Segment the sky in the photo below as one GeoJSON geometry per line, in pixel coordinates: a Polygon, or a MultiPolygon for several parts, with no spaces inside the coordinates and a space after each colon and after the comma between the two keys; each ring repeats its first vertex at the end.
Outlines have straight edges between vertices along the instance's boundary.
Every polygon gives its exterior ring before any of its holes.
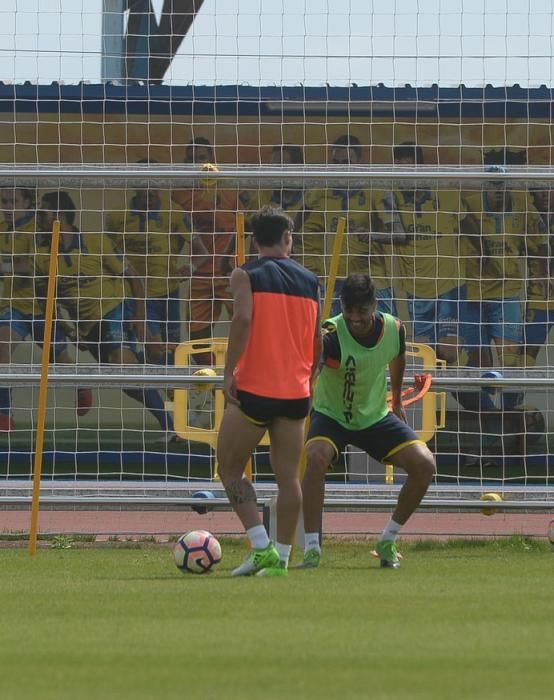
{"type": "MultiPolygon", "coordinates": [[[[474,86],[493,85],[552,86],[554,74],[554,2],[550,0],[206,0],[164,81],[174,85],[192,84],[307,85],[365,85],[383,83],[390,86],[439,84],[445,86],[464,84],[474,86]]],[[[82,80],[94,83],[101,81],[101,20],[102,0],[0,0],[0,80],[19,83],[26,80],[46,84],[56,80],[74,84],[82,80]]],[[[158,12],[163,0],[154,3],[158,12]]]]}

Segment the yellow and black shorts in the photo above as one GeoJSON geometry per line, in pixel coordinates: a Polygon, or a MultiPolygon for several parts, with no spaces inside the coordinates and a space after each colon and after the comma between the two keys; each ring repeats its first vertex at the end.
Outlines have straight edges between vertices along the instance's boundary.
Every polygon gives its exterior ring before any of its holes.
{"type": "Polygon", "coordinates": [[[367,428],[360,430],[349,430],[330,417],[313,410],[307,440],[307,444],[313,441],[322,439],[332,444],[336,452],[336,458],[338,458],[347,445],[352,445],[364,451],[373,458],[382,462],[410,444],[424,444],[418,437],[414,430],[392,412],[376,423],[367,428]]]}

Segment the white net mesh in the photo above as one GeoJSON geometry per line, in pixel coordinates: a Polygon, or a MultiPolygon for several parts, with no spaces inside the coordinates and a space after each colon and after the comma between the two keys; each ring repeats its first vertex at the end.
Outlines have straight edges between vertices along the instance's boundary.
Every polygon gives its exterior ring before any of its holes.
{"type": "MultiPolygon", "coordinates": [[[[381,310],[394,312],[405,322],[409,341],[430,346],[448,365],[437,376],[550,378],[554,297],[550,276],[552,208],[551,88],[551,64],[548,40],[552,18],[551,3],[508,3],[396,2],[390,12],[379,3],[281,2],[268,11],[267,2],[191,2],[177,19],[163,15],[161,3],[138,3],[124,16],[121,2],[106,3],[103,26],[100,3],[18,2],[3,3],[0,102],[2,182],[2,314],[0,326],[0,360],[7,373],[39,361],[50,230],[54,212],[62,217],[54,361],[56,367],[98,367],[107,374],[120,365],[148,374],[175,371],[175,352],[180,343],[227,336],[230,309],[229,274],[236,262],[236,212],[250,213],[267,203],[287,210],[297,228],[294,256],[326,281],[338,216],[347,217],[347,230],[337,286],[348,272],[369,272],[374,279],[381,310]],[[248,167],[252,176],[223,180],[200,170],[201,163],[217,163],[222,174],[248,167]],[[63,165],[48,178],[9,171],[24,166],[63,165]],[[60,178],[69,165],[100,168],[97,177],[60,178]],[[352,177],[370,167],[390,173],[387,178],[352,177]],[[350,173],[349,178],[317,179],[316,170],[350,173]],[[416,170],[419,180],[391,179],[391,172],[416,170]],[[144,177],[123,177],[125,167],[145,172],[144,177]],[[195,177],[179,177],[178,168],[193,169],[195,177]],[[272,172],[263,182],[255,180],[260,168],[272,172]],[[489,173],[468,182],[464,172],[489,173]],[[117,82],[100,85],[100,71],[117,82]],[[296,172],[291,180],[278,173],[296,172]]],[[[88,387],[76,381],[72,388],[51,386],[47,421],[45,473],[72,478],[213,479],[216,467],[209,441],[173,438],[173,408],[184,410],[175,387],[88,387]]],[[[550,484],[552,478],[550,393],[536,382],[520,388],[447,387],[446,425],[429,439],[438,461],[438,481],[447,484],[550,484]]],[[[37,392],[24,385],[11,389],[0,388],[2,474],[13,478],[30,476],[37,392]]],[[[332,478],[342,484],[384,482],[384,468],[349,452],[332,478]]],[[[190,391],[186,424],[211,432],[216,428],[215,391],[190,391]]],[[[194,355],[183,372],[215,364],[209,347],[194,355]]],[[[260,479],[268,473],[267,456],[259,456],[254,469],[260,479]]]]}

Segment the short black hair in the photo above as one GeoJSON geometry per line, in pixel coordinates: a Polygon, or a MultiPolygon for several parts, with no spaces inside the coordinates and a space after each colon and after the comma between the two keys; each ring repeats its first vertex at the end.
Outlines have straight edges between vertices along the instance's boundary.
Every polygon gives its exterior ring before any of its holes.
{"type": "Polygon", "coordinates": [[[393,147],[393,157],[394,161],[402,159],[408,159],[413,161],[415,165],[420,165],[424,163],[423,150],[421,146],[413,142],[404,142],[393,147]]]}
{"type": "Polygon", "coordinates": [[[274,145],[271,153],[279,153],[282,160],[285,153],[288,153],[292,164],[304,164],[304,156],[302,148],[300,146],[291,144],[274,145]]]}
{"type": "Polygon", "coordinates": [[[354,135],[347,134],[337,138],[332,144],[332,148],[344,148],[353,150],[358,160],[361,159],[362,153],[362,149],[360,140],[354,135]]]}
{"type": "Polygon", "coordinates": [[[22,198],[30,202],[30,206],[27,208],[31,209],[35,208],[36,202],[36,191],[33,189],[17,187],[4,187],[0,189],[1,189],[2,197],[5,198],[9,194],[11,194],[12,198],[15,198],[16,193],[19,193],[22,198]]]}
{"type": "Polygon", "coordinates": [[[30,202],[30,208],[34,208],[36,205],[36,192],[34,189],[24,188],[16,188],[20,192],[22,197],[30,202]]]}
{"type": "Polygon", "coordinates": [[[259,246],[270,247],[279,243],[282,239],[284,232],[293,230],[293,222],[281,209],[267,206],[257,212],[252,219],[252,228],[254,240],[259,246]]]}
{"type": "Polygon", "coordinates": [[[214,154],[214,150],[213,146],[207,138],[203,137],[196,137],[191,140],[187,145],[185,149],[185,159],[190,162],[192,159],[194,149],[198,147],[207,148],[210,152],[210,157],[211,161],[215,160],[214,154]]]}
{"type": "Polygon", "coordinates": [[[499,148],[501,149],[489,149],[483,153],[483,165],[527,165],[527,154],[525,149],[499,148]]]}
{"type": "Polygon", "coordinates": [[[350,308],[370,304],[376,302],[375,288],[374,284],[369,275],[356,273],[350,275],[345,279],[341,290],[340,297],[343,304],[346,308],[350,308]]]}
{"type": "Polygon", "coordinates": [[[65,191],[54,191],[43,194],[41,200],[41,208],[46,208],[59,214],[63,214],[67,220],[68,224],[73,225],[75,220],[75,205],[69,193],[65,191]]]}

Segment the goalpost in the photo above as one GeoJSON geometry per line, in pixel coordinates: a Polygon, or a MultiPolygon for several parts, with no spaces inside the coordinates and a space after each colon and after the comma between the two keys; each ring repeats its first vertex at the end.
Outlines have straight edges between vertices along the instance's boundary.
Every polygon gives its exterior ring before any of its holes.
{"type": "MultiPolygon", "coordinates": [[[[30,506],[36,439],[43,440],[42,503],[47,508],[190,508],[196,491],[212,491],[215,510],[226,507],[214,458],[214,438],[223,406],[220,378],[195,374],[200,369],[221,368],[230,315],[229,275],[234,265],[256,254],[250,245],[249,218],[263,204],[281,205],[296,223],[294,257],[320,276],[323,292],[328,286],[338,219],[346,218],[344,243],[336,271],[338,286],[348,272],[369,272],[375,280],[381,310],[394,312],[406,324],[409,346],[406,386],[413,386],[416,374],[431,373],[431,388],[409,411],[410,420],[436,453],[439,471],[422,509],[495,509],[479,500],[484,493],[500,493],[503,509],[545,510],[553,504],[552,411],[552,335],[554,304],[550,270],[554,172],[551,158],[550,89],[513,86],[508,67],[495,85],[421,86],[435,81],[417,78],[427,63],[419,40],[410,58],[392,54],[380,63],[390,87],[378,84],[378,58],[355,54],[370,20],[378,26],[384,15],[366,4],[345,10],[299,8],[309,38],[317,25],[326,38],[326,57],[300,53],[296,42],[258,57],[258,80],[221,82],[229,75],[217,38],[229,33],[211,2],[205,0],[163,85],[119,84],[50,84],[41,65],[25,75],[23,58],[37,49],[14,49],[10,75],[17,85],[0,84],[0,117],[6,136],[0,146],[2,298],[0,321],[0,516],[8,531],[22,527],[9,520],[9,508],[30,506]],[[47,412],[37,412],[51,215],[61,215],[61,234],[47,412]],[[347,58],[336,55],[345,15],[352,43],[347,58]],[[201,87],[202,56],[216,65],[214,80],[201,87]],[[267,76],[272,60],[281,65],[283,79],[267,76]],[[410,59],[417,68],[411,79],[402,72],[410,59]],[[183,85],[184,68],[190,67],[193,85],[183,85]],[[199,47],[208,30],[213,43],[199,47]],[[295,87],[294,75],[309,85],[295,87]]],[[[345,453],[328,481],[328,508],[389,508],[396,498],[403,477],[353,449],[345,453]]],[[[253,459],[252,473],[264,502],[274,494],[266,444],[253,459]]],[[[16,2],[17,21],[25,20],[37,36],[46,31],[43,16],[16,2]]],[[[409,14],[398,4],[395,36],[409,35],[409,14]]],[[[422,5],[413,20],[435,27],[432,14],[422,5]]],[[[276,23],[284,38],[294,22],[286,12],[276,23]]],[[[238,62],[246,50],[240,22],[236,24],[238,62]]],[[[67,64],[69,57],[59,34],[59,64],[67,64]]],[[[91,78],[88,63],[80,78],[91,78]]],[[[461,66],[471,60],[462,50],[461,66]]]]}

